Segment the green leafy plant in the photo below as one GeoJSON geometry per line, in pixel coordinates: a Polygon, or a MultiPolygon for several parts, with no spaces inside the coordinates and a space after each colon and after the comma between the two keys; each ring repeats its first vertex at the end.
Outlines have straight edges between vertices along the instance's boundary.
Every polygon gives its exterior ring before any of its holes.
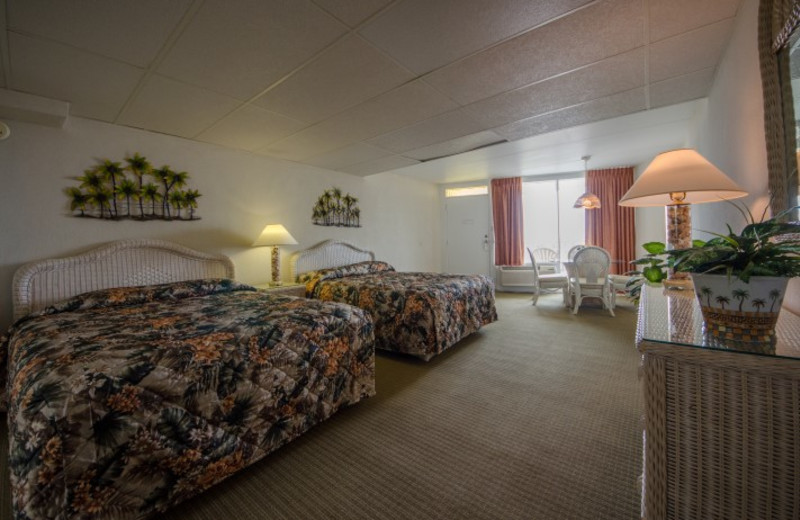
{"type": "MultiPolygon", "coordinates": [[[[800,277],[800,222],[787,222],[783,221],[797,208],[791,208],[772,218],[764,220],[764,214],[758,222],[747,208],[731,203],[743,214],[747,223],[740,233],[736,234],[728,224],[728,234],[709,233],[715,237],[707,241],[693,240],[691,248],[669,250],[662,242],[650,242],[643,245],[648,254],[632,263],[646,266],[640,271],[634,271],[629,274],[638,275],[639,282],[645,279],[652,282],[659,282],[666,278],[666,269],[671,268],[679,272],[711,274],[725,274],[730,277],[737,277],[747,284],[752,276],[800,277]]],[[[632,282],[638,281],[636,275],[632,282]]]]}
{"type": "Polygon", "coordinates": [[[690,248],[669,250],[663,242],[649,242],[643,245],[648,254],[632,263],[644,268],[627,273],[633,276],[627,285],[628,295],[637,301],[643,282],[647,281],[657,283],[667,278],[667,270],[671,268],[678,272],[720,274],[738,278],[747,284],[752,276],[800,277],[800,222],[786,222],[787,217],[798,208],[791,208],[765,221],[763,214],[758,222],[747,208],[731,202],[744,216],[747,223],[740,233],[736,234],[728,224],[728,234],[708,233],[715,236],[710,241],[693,240],[690,248]]]}
{"type": "Polygon", "coordinates": [[[649,242],[642,245],[642,246],[648,254],[634,261],[631,263],[641,268],[625,273],[631,277],[626,284],[626,290],[627,294],[634,302],[638,302],[642,286],[646,281],[654,284],[661,283],[667,276],[667,270],[670,265],[666,255],[667,249],[665,244],[660,242],[649,242]]]}
{"type": "Polygon", "coordinates": [[[658,242],[649,242],[642,245],[648,254],[644,257],[631,262],[635,265],[645,266],[641,270],[633,271],[632,274],[636,275],[640,275],[647,281],[654,283],[660,283],[667,277],[666,268],[668,267],[665,255],[667,250],[665,244],[658,242]]]}
{"type": "Polygon", "coordinates": [[[691,248],[664,251],[669,266],[680,272],[716,274],[725,274],[729,277],[736,277],[746,283],[754,276],[793,277],[800,276],[800,222],[787,222],[783,221],[797,208],[791,208],[770,219],[756,221],[748,209],[732,203],[745,217],[748,223],[737,235],[728,224],[728,234],[709,233],[716,236],[707,242],[694,241],[691,248]]]}

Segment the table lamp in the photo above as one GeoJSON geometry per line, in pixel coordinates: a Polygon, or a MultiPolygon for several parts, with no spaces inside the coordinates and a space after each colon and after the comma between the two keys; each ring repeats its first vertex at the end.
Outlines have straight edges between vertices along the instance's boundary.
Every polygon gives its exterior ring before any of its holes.
{"type": "MultiPolygon", "coordinates": [[[[666,206],[666,226],[667,248],[672,249],[683,249],[691,247],[691,227],[690,204],[720,201],[741,198],[749,194],[721,171],[693,149],[677,149],[658,154],[647,168],[620,200],[618,205],[633,207],[666,206]]],[[[670,280],[687,279],[688,273],[669,273],[670,280]]]]}
{"type": "Polygon", "coordinates": [[[272,285],[281,285],[280,272],[280,260],[279,245],[294,245],[298,243],[283,225],[276,224],[266,226],[258,238],[253,244],[253,247],[268,246],[272,246],[271,263],[271,281],[272,285]]]}

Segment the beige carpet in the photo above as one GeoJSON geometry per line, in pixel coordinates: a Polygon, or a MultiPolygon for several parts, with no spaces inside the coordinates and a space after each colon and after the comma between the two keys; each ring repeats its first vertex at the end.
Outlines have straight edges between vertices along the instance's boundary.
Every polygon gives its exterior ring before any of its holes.
{"type": "MultiPolygon", "coordinates": [[[[620,301],[615,319],[599,308],[584,307],[576,317],[560,306],[560,295],[544,295],[533,308],[527,295],[498,294],[499,321],[429,363],[379,353],[377,360],[378,395],[344,411],[254,466],[162,517],[172,519],[450,519],[638,519],[639,493],[636,483],[641,468],[640,391],[637,378],[638,357],[634,345],[635,307],[620,301]]],[[[10,517],[5,426],[0,430],[0,477],[3,483],[0,519],[10,517]]]]}

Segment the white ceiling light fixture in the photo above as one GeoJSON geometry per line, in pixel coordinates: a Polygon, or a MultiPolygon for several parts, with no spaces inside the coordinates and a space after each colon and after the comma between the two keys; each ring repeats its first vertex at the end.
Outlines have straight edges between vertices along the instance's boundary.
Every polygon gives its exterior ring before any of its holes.
{"type": "MultiPolygon", "coordinates": [[[[597,195],[590,192],[585,192],[577,199],[573,207],[576,208],[593,209],[597,209],[601,208],[601,203],[597,195]]],[[[592,156],[587,155],[580,158],[584,161],[584,180],[588,171],[588,161],[592,156]]]]}
{"type": "Polygon", "coordinates": [[[8,138],[9,137],[11,132],[10,127],[6,124],[4,122],[0,121],[0,140],[4,140],[8,138]]]}

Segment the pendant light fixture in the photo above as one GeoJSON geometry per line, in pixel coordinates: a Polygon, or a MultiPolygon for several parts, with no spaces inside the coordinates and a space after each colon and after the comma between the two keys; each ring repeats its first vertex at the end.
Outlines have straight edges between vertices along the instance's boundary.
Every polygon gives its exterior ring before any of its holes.
{"type": "MultiPolygon", "coordinates": [[[[573,207],[576,208],[593,209],[597,209],[601,207],[601,203],[598,197],[594,194],[590,192],[585,192],[577,199],[573,207]]],[[[584,178],[585,180],[588,169],[588,161],[592,156],[587,155],[580,158],[584,161],[584,178]]]]}

